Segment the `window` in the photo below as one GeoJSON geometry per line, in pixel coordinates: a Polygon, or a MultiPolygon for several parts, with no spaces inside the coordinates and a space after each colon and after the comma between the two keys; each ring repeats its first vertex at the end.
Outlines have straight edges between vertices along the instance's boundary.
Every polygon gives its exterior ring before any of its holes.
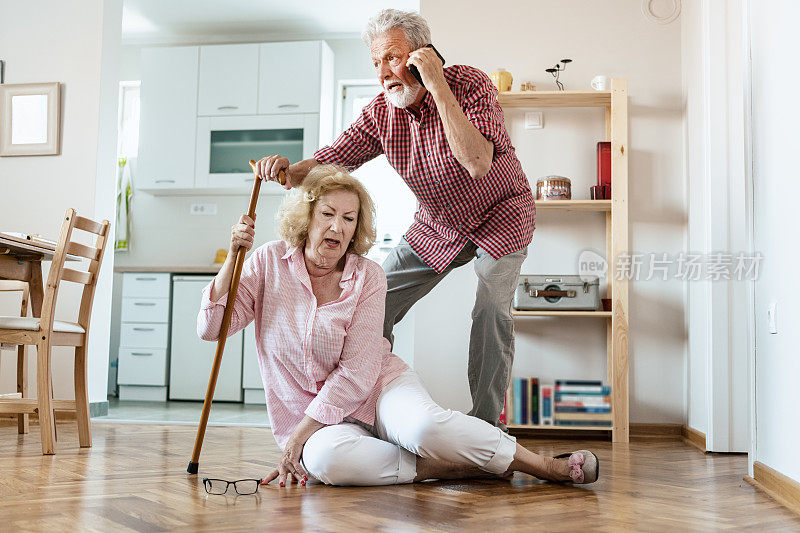
{"type": "Polygon", "coordinates": [[[140,112],[140,81],[126,81],[120,83],[118,122],[118,147],[117,154],[118,158],[135,158],[138,154],[139,120],[140,112]]]}

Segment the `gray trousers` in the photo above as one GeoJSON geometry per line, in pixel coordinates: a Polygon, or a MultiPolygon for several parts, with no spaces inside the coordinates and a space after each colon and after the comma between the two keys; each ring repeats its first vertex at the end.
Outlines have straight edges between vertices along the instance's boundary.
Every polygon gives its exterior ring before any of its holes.
{"type": "Polygon", "coordinates": [[[527,254],[527,248],[506,255],[495,261],[488,253],[470,241],[443,272],[438,273],[424,262],[403,238],[382,264],[387,276],[388,287],[384,327],[384,336],[393,344],[393,326],[401,320],[412,306],[442,280],[453,269],[462,266],[475,259],[474,268],[478,278],[478,285],[475,303],[472,313],[468,365],[468,379],[473,406],[469,414],[495,425],[502,410],[514,356],[514,322],[511,313],[511,306],[521,266],[527,254]]]}

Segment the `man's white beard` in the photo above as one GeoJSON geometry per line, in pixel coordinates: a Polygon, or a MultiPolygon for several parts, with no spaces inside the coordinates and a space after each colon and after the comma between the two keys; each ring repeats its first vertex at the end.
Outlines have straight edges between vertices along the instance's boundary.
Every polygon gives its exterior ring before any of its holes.
{"type": "Polygon", "coordinates": [[[391,104],[398,108],[402,109],[407,107],[415,101],[423,87],[418,83],[413,84],[415,85],[409,86],[402,84],[402,90],[399,92],[390,92],[385,89],[384,91],[391,104]]]}

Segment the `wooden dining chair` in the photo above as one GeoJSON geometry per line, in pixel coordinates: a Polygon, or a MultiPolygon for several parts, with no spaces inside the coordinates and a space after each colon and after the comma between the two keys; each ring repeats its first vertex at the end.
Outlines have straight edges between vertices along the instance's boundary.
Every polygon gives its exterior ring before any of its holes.
{"type": "MultiPolygon", "coordinates": [[[[17,386],[17,390],[16,394],[1,394],[0,398],[9,398],[13,397],[24,398],[28,398],[28,372],[27,347],[25,344],[17,346],[16,378],[17,386]]],[[[27,317],[30,294],[28,283],[23,281],[4,280],[0,280],[0,292],[22,292],[20,317],[27,317]]],[[[21,412],[18,416],[18,434],[26,434],[29,432],[29,415],[21,412]]]]}
{"type": "Polygon", "coordinates": [[[108,240],[109,222],[105,220],[100,223],[77,215],[74,209],[67,209],[45,286],[41,318],[6,316],[0,316],[0,343],[23,345],[35,345],[37,349],[37,398],[0,399],[0,413],[22,414],[27,413],[38,413],[41,435],[43,455],[54,454],[56,437],[54,411],[76,411],[80,447],[91,447],[91,437],[87,382],[87,347],[92,305],[104,251],[108,240]],[[75,346],[74,378],[75,400],[53,400],[52,386],[51,350],[53,346],[75,346]],[[55,309],[61,281],[75,282],[84,285],[77,322],[55,321],[55,309]],[[73,230],[80,230],[97,235],[95,247],[87,246],[72,240],[73,230]],[[77,256],[90,259],[86,271],[64,267],[67,256],[77,256]]]}

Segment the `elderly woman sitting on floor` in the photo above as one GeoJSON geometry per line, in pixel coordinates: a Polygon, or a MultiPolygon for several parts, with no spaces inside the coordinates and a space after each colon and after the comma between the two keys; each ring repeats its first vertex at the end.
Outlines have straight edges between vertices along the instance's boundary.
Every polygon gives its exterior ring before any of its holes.
{"type": "MultiPolygon", "coordinates": [[[[514,438],[480,419],[441,407],[432,400],[416,373],[390,351],[390,344],[382,335],[387,282],[381,266],[363,256],[375,241],[374,204],[362,184],[340,168],[322,164],[311,171],[301,187],[289,194],[278,215],[280,239],[257,248],[244,264],[229,331],[232,335],[254,320],[259,363],[265,389],[268,413],[275,439],[284,452],[278,467],[264,478],[264,484],[277,478],[281,486],[294,480],[305,485],[307,475],[331,485],[383,485],[490,475],[502,476],[518,470],[546,480],[591,483],[597,479],[597,456],[586,450],[551,458],[538,455],[517,444],[514,438]]],[[[204,291],[197,331],[204,340],[217,340],[232,274],[237,247],[252,248],[255,222],[245,215],[233,227],[228,261],[204,291]]]]}

